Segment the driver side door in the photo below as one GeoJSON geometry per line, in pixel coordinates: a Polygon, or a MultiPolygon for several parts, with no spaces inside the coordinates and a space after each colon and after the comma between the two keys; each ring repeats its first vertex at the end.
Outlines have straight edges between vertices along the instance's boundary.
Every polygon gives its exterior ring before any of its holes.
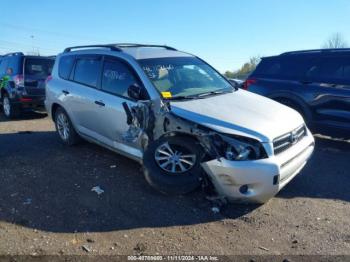
{"type": "Polygon", "coordinates": [[[105,56],[103,60],[101,83],[97,102],[95,103],[99,106],[98,115],[98,121],[99,125],[95,127],[100,137],[100,141],[117,150],[136,156],[142,156],[138,140],[130,140],[126,139],[130,127],[127,123],[127,116],[122,103],[127,103],[130,108],[136,105],[138,102],[128,96],[128,88],[135,83],[142,87],[142,83],[133,68],[125,61],[118,58],[105,56]]]}

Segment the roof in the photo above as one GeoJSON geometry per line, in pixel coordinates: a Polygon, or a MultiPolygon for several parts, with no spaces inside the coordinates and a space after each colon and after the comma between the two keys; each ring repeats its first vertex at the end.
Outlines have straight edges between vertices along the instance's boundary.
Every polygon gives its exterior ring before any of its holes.
{"type": "Polygon", "coordinates": [[[176,50],[175,48],[164,45],[158,45],[138,44],[122,43],[120,44],[113,44],[95,45],[77,46],[73,47],[69,47],[64,50],[64,53],[70,52],[74,49],[84,49],[88,48],[92,52],[91,48],[96,49],[96,48],[103,49],[109,49],[116,52],[123,52],[128,54],[138,60],[143,59],[155,58],[172,57],[190,57],[193,56],[187,53],[176,50]]]}
{"type": "Polygon", "coordinates": [[[284,55],[289,55],[306,54],[328,54],[333,53],[346,52],[350,52],[350,48],[330,48],[328,49],[319,49],[305,50],[293,51],[287,52],[280,54],[281,56],[284,55]]]}
{"type": "Polygon", "coordinates": [[[124,52],[132,56],[137,60],[153,58],[174,57],[191,57],[192,55],[179,51],[175,50],[171,50],[159,48],[149,47],[125,47],[127,48],[122,48],[123,52],[124,52]]]}

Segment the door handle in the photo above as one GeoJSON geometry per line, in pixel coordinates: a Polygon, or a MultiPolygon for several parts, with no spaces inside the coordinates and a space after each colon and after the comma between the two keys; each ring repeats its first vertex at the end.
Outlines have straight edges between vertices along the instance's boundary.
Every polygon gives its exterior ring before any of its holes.
{"type": "Polygon", "coordinates": [[[94,103],[100,106],[105,106],[105,103],[102,101],[95,101],[94,103]]]}
{"type": "Polygon", "coordinates": [[[62,90],[62,92],[64,95],[68,95],[69,93],[70,92],[66,90],[62,90]]]}

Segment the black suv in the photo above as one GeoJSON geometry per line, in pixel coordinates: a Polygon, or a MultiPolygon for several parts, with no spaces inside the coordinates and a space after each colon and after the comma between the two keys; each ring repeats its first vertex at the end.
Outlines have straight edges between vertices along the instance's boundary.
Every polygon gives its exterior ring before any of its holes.
{"type": "Polygon", "coordinates": [[[8,118],[13,118],[18,117],[23,109],[42,107],[44,106],[45,92],[45,80],[50,75],[54,62],[54,57],[30,56],[26,56],[22,53],[18,52],[0,56],[0,99],[4,114],[8,118]]]}
{"type": "Polygon", "coordinates": [[[295,109],[301,113],[308,124],[314,131],[319,131],[327,133],[334,133],[333,131],[349,134],[350,128],[350,49],[322,49],[318,50],[310,50],[289,52],[276,56],[262,58],[256,69],[244,83],[243,88],[255,93],[263,95],[273,99],[295,109]]]}

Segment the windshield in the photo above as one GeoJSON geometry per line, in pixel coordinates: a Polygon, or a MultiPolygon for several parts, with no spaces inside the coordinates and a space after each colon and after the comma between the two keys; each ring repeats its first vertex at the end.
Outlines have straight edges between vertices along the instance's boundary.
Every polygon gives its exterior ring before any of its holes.
{"type": "Polygon", "coordinates": [[[164,58],[148,59],[138,60],[147,75],[164,98],[169,99],[192,98],[202,96],[222,93],[227,92],[232,92],[233,90],[232,86],[218,73],[214,69],[197,58],[193,57],[177,57],[173,58],[164,58]]]}

